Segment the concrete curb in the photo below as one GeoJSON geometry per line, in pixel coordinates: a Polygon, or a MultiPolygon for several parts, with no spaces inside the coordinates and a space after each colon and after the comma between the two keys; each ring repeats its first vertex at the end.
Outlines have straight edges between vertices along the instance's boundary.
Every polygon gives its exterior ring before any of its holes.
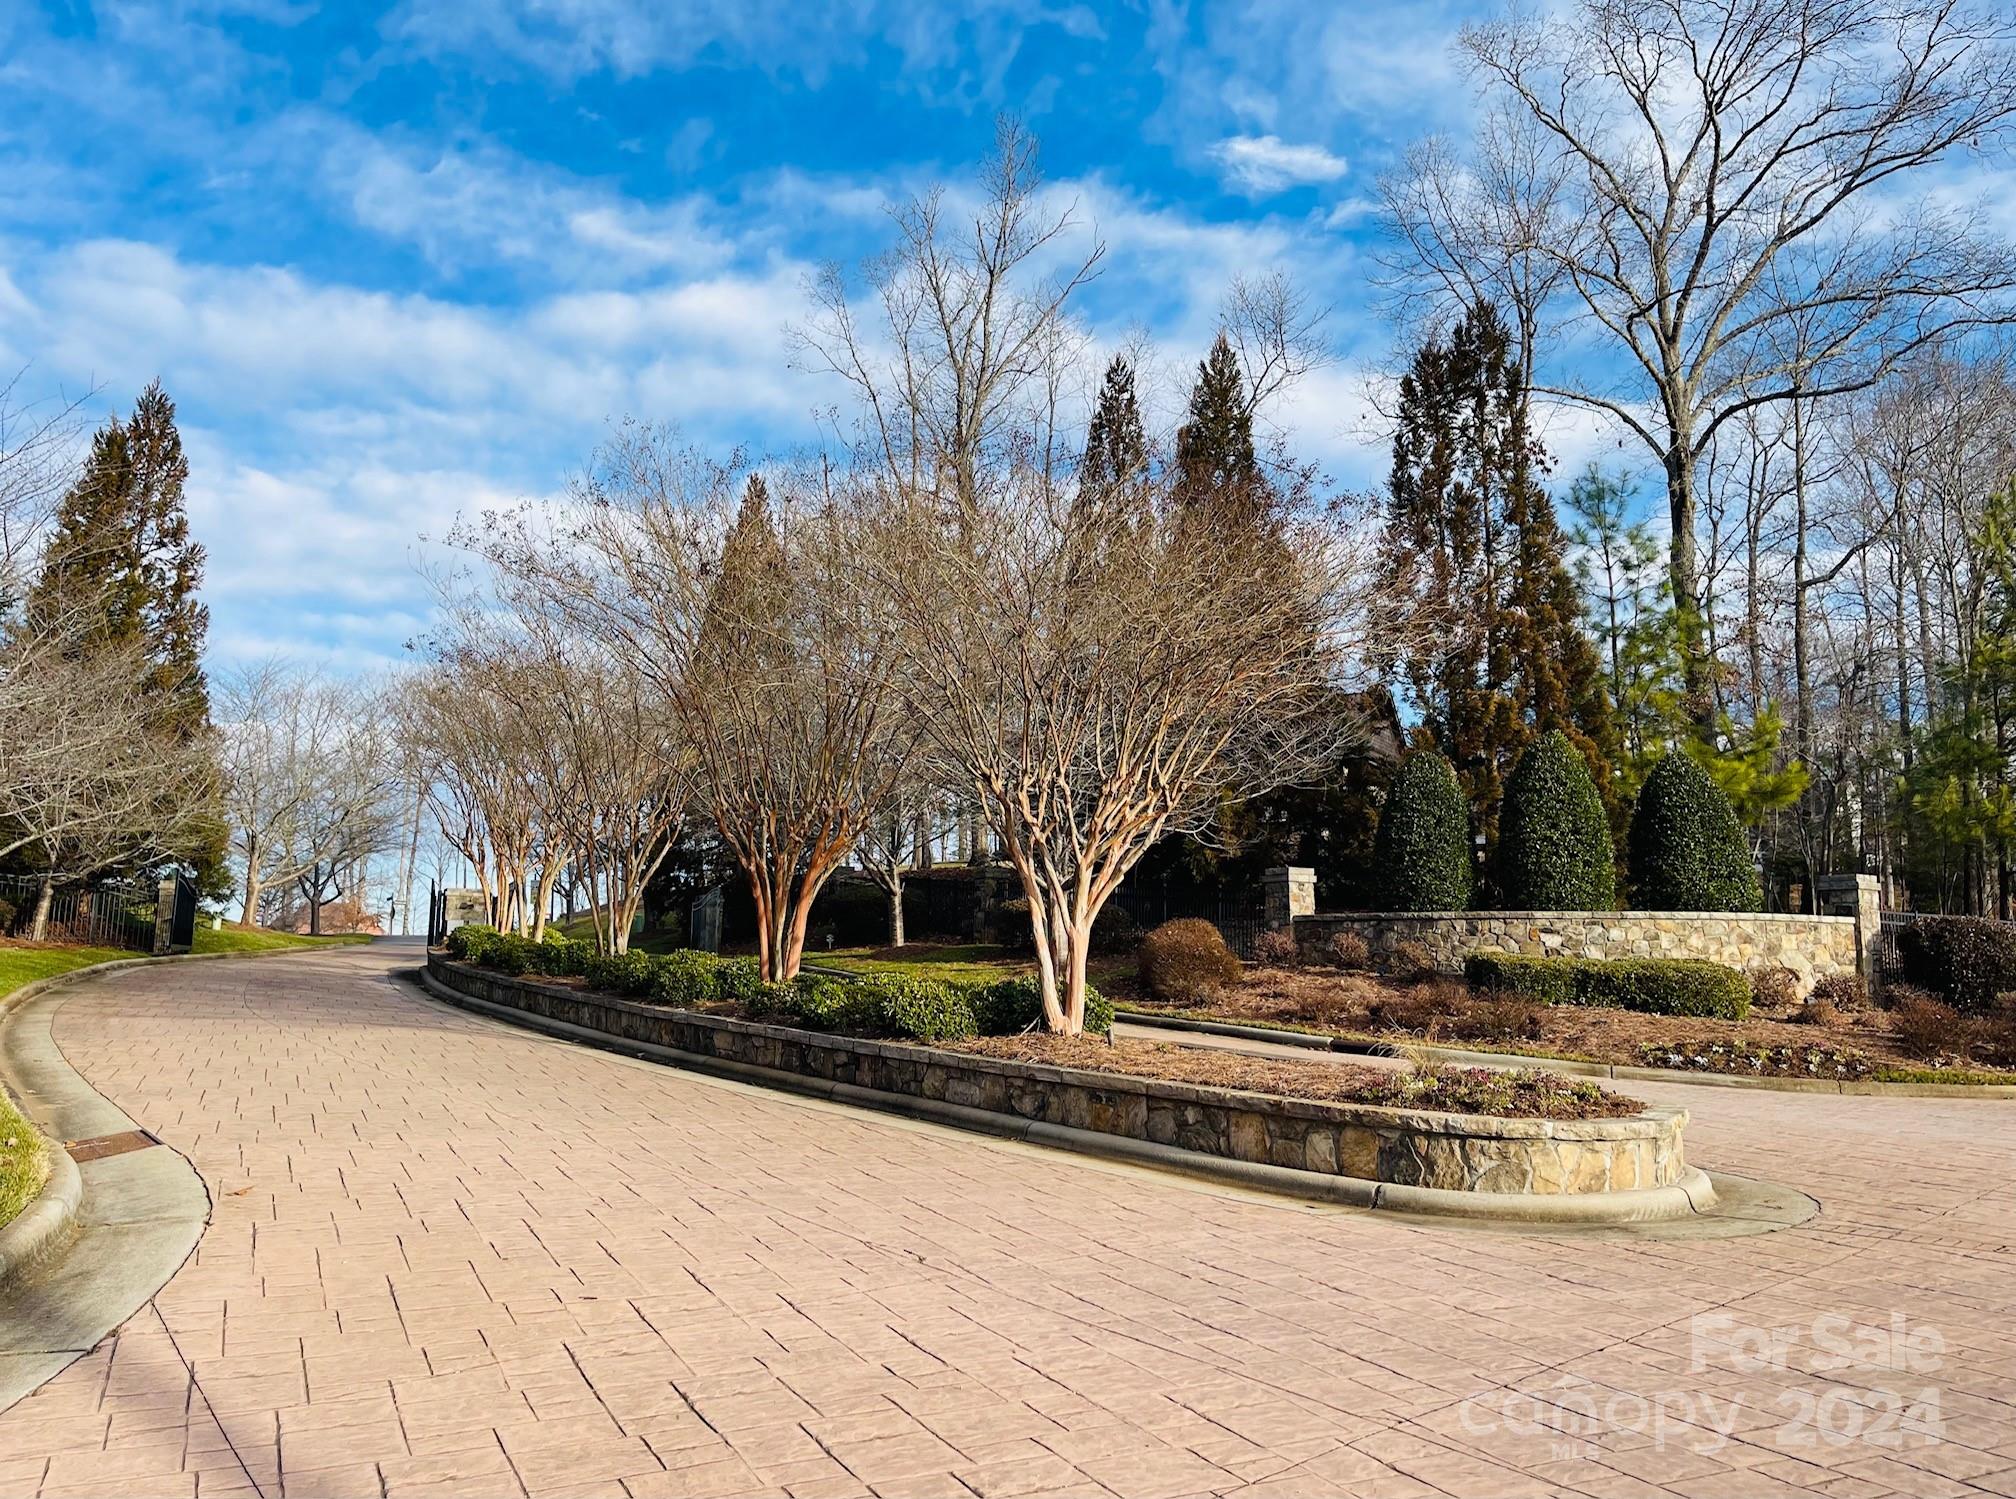
{"type": "Polygon", "coordinates": [[[45,1138],[49,1159],[49,1175],[39,1195],[0,1232],[0,1288],[62,1252],[68,1245],[74,1233],[83,1195],[82,1178],[77,1166],[60,1142],[45,1138]]]}
{"type": "Polygon", "coordinates": [[[53,1018],[67,998],[58,991],[109,972],[168,962],[290,957],[319,948],[133,957],[67,971],[23,986],[0,999],[0,1081],[49,1143],[52,1172],[42,1194],[0,1234],[0,1410],[7,1409],[87,1353],[149,1301],[187,1261],[208,1225],[212,1202],[195,1167],[171,1147],[160,1146],[76,1164],[63,1142],[140,1127],[71,1066],[53,1040],[53,1018]]]}
{"type": "Polygon", "coordinates": [[[1343,1205],[1481,1222],[1602,1226],[1643,1223],[1706,1213],[1715,1203],[1715,1189],[1705,1173],[1691,1167],[1683,1181],[1669,1187],[1560,1197],[1473,1193],[1381,1183],[1237,1160],[933,1100],[869,1089],[629,1039],[479,999],[438,980],[422,966],[406,975],[440,1001],[530,1030],[758,1086],[866,1108],[994,1136],[1129,1162],[1241,1187],[1343,1205]]]}
{"type": "MultiPolygon", "coordinates": [[[[1409,1050],[1452,1065],[1502,1068],[1533,1067],[1566,1074],[1610,1080],[1685,1084],[1695,1086],[1834,1095],[1987,1099],[2016,1099],[2016,1085],[1981,1085],[1756,1077],[1600,1063],[1572,1059],[1460,1049],[1426,1044],[1410,1045],[1409,1050]]],[[[1338,1036],[1178,1016],[1163,1016],[1135,1009],[1118,1009],[1116,1020],[1154,1029],[1201,1034],[1352,1055],[1381,1056],[1395,1054],[1389,1046],[1338,1036]]]]}

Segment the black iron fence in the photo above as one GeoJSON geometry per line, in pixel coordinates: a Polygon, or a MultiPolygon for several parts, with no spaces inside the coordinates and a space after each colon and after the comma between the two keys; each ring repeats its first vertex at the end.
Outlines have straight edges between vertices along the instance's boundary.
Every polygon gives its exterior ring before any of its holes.
{"type": "Polygon", "coordinates": [[[1108,904],[1119,909],[1145,930],[1177,918],[1202,918],[1216,926],[1233,952],[1242,958],[1251,959],[1257,941],[1266,928],[1264,892],[1256,889],[1202,889],[1165,883],[1138,886],[1124,883],[1108,904]]]}
{"type": "MultiPolygon", "coordinates": [[[[54,884],[48,890],[48,907],[37,931],[43,884],[39,877],[0,875],[0,933],[18,939],[121,948],[141,952],[155,951],[159,893],[157,886],[129,881],[54,884]]],[[[188,890],[186,923],[181,920],[185,902],[178,897],[171,937],[186,924],[179,941],[185,950],[193,934],[196,904],[193,882],[188,890]]]]}

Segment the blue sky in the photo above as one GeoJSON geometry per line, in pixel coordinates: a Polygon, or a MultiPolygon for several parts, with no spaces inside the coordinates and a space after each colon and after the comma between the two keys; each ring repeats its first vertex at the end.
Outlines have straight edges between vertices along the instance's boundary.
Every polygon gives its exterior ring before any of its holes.
{"type": "Polygon", "coordinates": [[[406,0],[388,7],[258,0],[146,5],[12,2],[0,19],[0,370],[26,369],[22,392],[91,392],[101,414],[159,375],[179,404],[192,461],[192,523],[209,550],[214,650],[224,660],[279,651],[362,671],[394,659],[421,621],[416,536],[441,533],[457,513],[554,492],[615,418],[673,420],[706,444],[780,450],[812,439],[842,391],[793,365],[784,329],[805,318],[804,278],[825,260],[851,262],[882,243],[882,205],[937,178],[958,179],[988,147],[997,110],[1019,111],[1042,137],[1046,175],[1110,255],[1082,310],[1101,342],[1146,330],[1165,361],[1150,395],[1169,421],[1232,275],[1285,269],[1331,306],[1339,363],[1304,385],[1277,417],[1340,483],[1370,484],[1385,466],[1365,380],[1390,358],[1393,333],[1377,312],[1369,205],[1376,177],[1421,132],[1464,125],[1469,94],[1446,49],[1466,7],[1432,4],[970,4],[406,0]]]}

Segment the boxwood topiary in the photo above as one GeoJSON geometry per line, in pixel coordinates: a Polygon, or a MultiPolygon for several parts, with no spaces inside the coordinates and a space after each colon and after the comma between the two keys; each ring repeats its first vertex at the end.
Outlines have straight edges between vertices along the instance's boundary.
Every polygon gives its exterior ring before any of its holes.
{"type": "Polygon", "coordinates": [[[1433,750],[1421,750],[1406,758],[1398,771],[1378,823],[1374,848],[1375,903],[1380,909],[1394,911],[1451,911],[1467,909],[1471,900],[1472,878],[1468,805],[1448,759],[1433,750]]]}
{"type": "Polygon", "coordinates": [[[491,939],[501,935],[495,928],[486,924],[470,923],[456,928],[448,933],[444,944],[451,957],[467,962],[481,962],[481,951],[491,939]]]}
{"type": "Polygon", "coordinates": [[[1545,1003],[1606,1007],[1649,1013],[1743,1020],[1749,1013],[1752,996],[1749,980],[1740,972],[1725,965],[1700,960],[1651,958],[1596,959],[1479,953],[1466,960],[1466,976],[1473,988],[1520,996],[1545,1003]]]}
{"type": "Polygon", "coordinates": [[[1530,745],[1508,779],[1502,807],[1498,853],[1499,877],[1506,908],[1536,910],[1610,910],[1616,903],[1614,857],[1608,821],[1584,756],[1562,731],[1554,729],[1530,745]]]}
{"type": "Polygon", "coordinates": [[[1694,759],[1682,751],[1671,751],[1656,764],[1640,789],[1627,837],[1627,856],[1633,899],[1639,910],[1753,912],[1762,906],[1762,894],[1745,835],[1724,792],[1694,759]]]}

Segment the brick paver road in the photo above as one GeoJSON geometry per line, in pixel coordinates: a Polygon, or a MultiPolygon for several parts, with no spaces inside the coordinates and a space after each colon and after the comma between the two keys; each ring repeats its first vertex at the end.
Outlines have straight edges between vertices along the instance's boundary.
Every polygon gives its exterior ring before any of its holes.
{"type": "Polygon", "coordinates": [[[493,1026],[431,1004],[384,975],[414,953],[383,949],[137,972],[77,993],[55,1031],[74,1066],[201,1169],[216,1211],[196,1258],[113,1338],[0,1420],[0,1494],[687,1495],[1353,1494],[1830,1495],[2015,1493],[2016,1105],[1647,1089],[1695,1108],[1692,1155],[1709,1168],[1775,1178],[1822,1198],[1824,1213],[1800,1229],[1704,1242],[1507,1235],[1296,1206],[763,1094],[493,1026]]]}

